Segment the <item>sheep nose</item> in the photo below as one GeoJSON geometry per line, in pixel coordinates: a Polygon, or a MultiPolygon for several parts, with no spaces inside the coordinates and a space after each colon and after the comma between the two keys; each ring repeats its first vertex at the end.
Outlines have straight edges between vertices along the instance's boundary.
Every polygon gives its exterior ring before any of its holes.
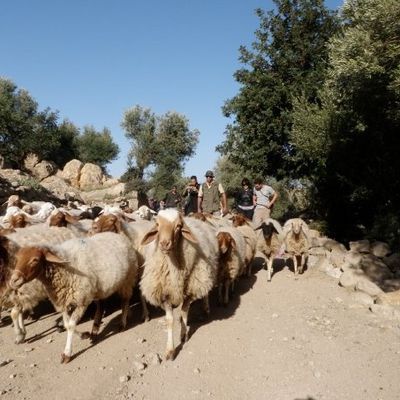
{"type": "Polygon", "coordinates": [[[167,252],[170,250],[171,250],[172,246],[172,241],[170,240],[163,240],[161,241],[160,242],[161,250],[167,252]]]}

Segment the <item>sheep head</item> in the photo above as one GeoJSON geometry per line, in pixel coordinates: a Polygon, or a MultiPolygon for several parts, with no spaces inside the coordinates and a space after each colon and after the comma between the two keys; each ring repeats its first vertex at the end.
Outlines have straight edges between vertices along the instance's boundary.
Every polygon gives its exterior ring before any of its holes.
{"type": "Polygon", "coordinates": [[[291,224],[291,228],[292,232],[296,235],[299,235],[301,231],[303,226],[303,222],[301,220],[297,219],[295,219],[291,224]]]}
{"type": "Polygon", "coordinates": [[[67,213],[65,213],[59,210],[55,210],[51,215],[49,219],[49,226],[64,227],[66,227],[68,223],[73,224],[77,223],[78,219],[74,217],[67,213]]]}
{"type": "Polygon", "coordinates": [[[197,243],[196,239],[184,221],[183,216],[176,210],[169,209],[165,210],[161,210],[158,214],[157,222],[150,231],[146,233],[142,240],[141,244],[145,245],[154,241],[158,239],[158,243],[162,252],[168,254],[175,248],[181,237],[183,237],[190,242],[197,243]]]}
{"type": "Polygon", "coordinates": [[[218,232],[217,237],[218,245],[219,249],[222,254],[226,254],[230,248],[236,249],[236,242],[228,232],[218,232]]]}
{"type": "Polygon", "coordinates": [[[23,214],[15,214],[10,217],[10,227],[15,228],[23,228],[30,224],[29,223],[28,218],[23,214]]]}
{"type": "Polygon", "coordinates": [[[246,225],[249,223],[249,220],[241,214],[237,214],[232,216],[232,222],[234,227],[236,227],[246,225]]]}
{"type": "Polygon", "coordinates": [[[272,237],[273,233],[279,234],[279,233],[276,228],[272,222],[270,222],[267,224],[264,222],[262,222],[262,224],[256,228],[254,229],[256,230],[260,230],[261,228],[264,237],[265,239],[269,239],[272,237]]]}
{"type": "Polygon", "coordinates": [[[112,214],[109,214],[105,215],[101,215],[94,220],[92,224],[92,227],[90,231],[90,235],[93,235],[97,233],[106,232],[120,233],[122,230],[121,222],[120,220],[116,215],[112,214]]]}
{"type": "Polygon", "coordinates": [[[18,250],[15,257],[16,263],[10,279],[10,287],[16,290],[24,284],[36,278],[43,269],[46,262],[53,263],[65,263],[59,257],[46,248],[30,247],[23,247],[18,250]]]}

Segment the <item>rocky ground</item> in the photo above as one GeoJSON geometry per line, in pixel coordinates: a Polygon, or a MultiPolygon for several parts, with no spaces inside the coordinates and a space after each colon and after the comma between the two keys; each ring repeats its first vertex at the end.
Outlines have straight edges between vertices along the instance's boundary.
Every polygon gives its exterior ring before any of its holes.
{"type": "MultiPolygon", "coordinates": [[[[109,303],[110,312],[103,321],[101,339],[94,345],[76,337],[74,349],[76,357],[67,365],[60,365],[60,355],[65,344],[66,334],[57,332],[55,328],[58,316],[46,307],[42,307],[39,320],[28,324],[27,343],[20,345],[13,344],[13,333],[9,318],[5,316],[0,332],[0,399],[189,399],[264,399],[295,400],[398,399],[400,391],[400,320],[369,311],[368,301],[358,292],[338,286],[338,280],[313,267],[296,279],[288,267],[278,268],[271,282],[267,282],[265,270],[258,268],[253,277],[241,279],[237,287],[233,300],[228,308],[217,307],[213,295],[211,320],[200,322],[201,306],[195,303],[190,314],[192,333],[189,342],[181,348],[175,361],[164,362],[163,358],[166,336],[163,315],[159,310],[153,310],[153,319],[147,323],[140,323],[140,305],[132,304],[131,327],[126,331],[118,334],[119,311],[113,303],[109,303]]],[[[80,326],[81,330],[89,329],[90,321],[86,320],[80,326]]],[[[178,324],[175,331],[178,342],[178,324]]]]}

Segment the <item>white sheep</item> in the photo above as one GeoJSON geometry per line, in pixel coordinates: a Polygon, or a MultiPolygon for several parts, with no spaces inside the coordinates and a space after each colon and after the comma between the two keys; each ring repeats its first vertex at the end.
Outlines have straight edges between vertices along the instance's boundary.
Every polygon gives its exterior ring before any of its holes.
{"type": "Polygon", "coordinates": [[[300,218],[294,218],[287,221],[286,222],[283,227],[283,235],[285,247],[286,252],[291,255],[293,262],[295,275],[298,273],[302,274],[308,256],[308,252],[310,245],[308,227],[304,220],[300,218]]]}
{"type": "Polygon", "coordinates": [[[255,230],[259,230],[261,231],[257,239],[257,249],[265,255],[267,262],[267,280],[271,281],[273,270],[273,262],[276,257],[282,253],[282,228],[278,221],[271,218],[267,218],[260,226],[255,228],[255,230]]]}
{"type": "Polygon", "coordinates": [[[217,231],[216,235],[220,252],[219,261],[218,278],[219,300],[220,304],[227,305],[229,300],[229,289],[240,273],[245,267],[246,244],[244,236],[240,232],[240,231],[233,227],[220,227],[217,231]],[[224,298],[222,301],[222,288],[224,288],[224,298]]]}
{"type": "Polygon", "coordinates": [[[9,287],[8,282],[15,265],[15,254],[21,246],[48,244],[49,243],[56,244],[75,237],[73,233],[66,228],[50,228],[44,225],[36,225],[25,228],[15,230],[17,231],[6,236],[0,236],[0,264],[2,267],[0,273],[0,308],[12,308],[11,312],[11,316],[16,337],[15,338],[15,343],[21,343],[25,340],[26,332],[23,315],[27,311],[31,311],[40,302],[48,298],[42,284],[38,281],[32,281],[17,291],[14,291],[9,287]]]}
{"type": "Polygon", "coordinates": [[[148,221],[152,220],[153,216],[157,214],[154,210],[150,209],[148,206],[144,205],[141,206],[137,209],[139,210],[134,211],[134,214],[138,216],[138,218],[142,219],[143,220],[148,220],[148,221]]]}
{"type": "MultiPolygon", "coordinates": [[[[120,217],[113,214],[108,214],[106,215],[101,215],[93,221],[91,231],[90,229],[90,234],[94,234],[104,232],[111,232],[123,234],[129,239],[133,247],[137,252],[139,271],[139,278],[143,270],[144,258],[143,248],[141,242],[144,236],[153,226],[152,222],[145,220],[138,221],[127,223],[120,218],[120,217]]],[[[145,299],[141,294],[142,312],[142,317],[144,321],[149,321],[149,314],[145,299]]]]}
{"type": "Polygon", "coordinates": [[[247,276],[251,276],[252,270],[251,271],[253,261],[256,253],[257,245],[257,236],[250,221],[245,218],[242,214],[237,214],[232,217],[233,226],[239,230],[245,239],[246,245],[245,268],[241,271],[240,275],[242,275],[247,271],[247,276]]]}
{"type": "Polygon", "coordinates": [[[162,307],[166,313],[167,329],[168,335],[166,351],[166,359],[174,359],[175,355],[173,336],[173,308],[181,305],[181,341],[187,341],[189,332],[187,322],[188,311],[192,302],[197,299],[208,299],[208,293],[216,284],[219,251],[214,229],[204,222],[190,218],[184,218],[177,210],[168,209],[159,211],[156,223],[150,231],[144,236],[142,242],[144,246],[145,262],[143,274],[140,282],[140,286],[143,296],[153,305],[162,307]]]}
{"type": "MultiPolygon", "coordinates": [[[[122,330],[126,327],[129,303],[132,293],[133,287],[136,283],[138,269],[136,253],[132,248],[128,240],[122,236],[114,233],[106,232],[84,239],[80,238],[72,239],[56,246],[34,247],[23,247],[16,253],[16,265],[10,279],[10,286],[15,289],[37,277],[44,285],[51,301],[57,310],[63,313],[64,326],[67,330],[67,339],[65,348],[61,358],[61,363],[68,363],[72,356],[72,341],[76,326],[91,301],[105,299],[118,291],[122,299],[122,330]]],[[[92,333],[96,334],[101,320],[101,312],[98,307],[94,320],[92,333]]]]}

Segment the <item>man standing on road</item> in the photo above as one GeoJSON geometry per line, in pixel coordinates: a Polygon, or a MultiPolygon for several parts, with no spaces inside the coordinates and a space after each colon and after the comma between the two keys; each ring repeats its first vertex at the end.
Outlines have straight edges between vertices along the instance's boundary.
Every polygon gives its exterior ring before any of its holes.
{"type": "Polygon", "coordinates": [[[262,178],[259,177],[254,180],[254,186],[253,203],[255,207],[253,218],[253,222],[255,227],[257,227],[270,216],[272,208],[278,197],[278,194],[272,187],[265,184],[262,178]]]}
{"type": "Polygon", "coordinates": [[[199,189],[198,198],[198,212],[202,212],[209,213],[216,216],[219,216],[227,214],[227,201],[226,194],[221,184],[214,180],[214,175],[213,171],[208,170],[205,175],[206,177],[206,182],[201,185],[199,189]],[[220,208],[222,202],[222,210],[220,208]]]}

